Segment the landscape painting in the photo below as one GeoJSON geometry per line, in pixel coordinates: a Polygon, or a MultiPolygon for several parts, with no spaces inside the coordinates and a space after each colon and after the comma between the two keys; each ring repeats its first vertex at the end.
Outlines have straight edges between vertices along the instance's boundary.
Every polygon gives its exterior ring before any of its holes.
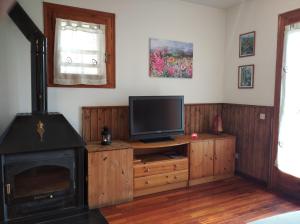
{"type": "Polygon", "coordinates": [[[150,38],[150,69],[149,73],[150,77],[157,77],[178,78],[192,78],[193,74],[193,43],[188,43],[175,41],[156,39],[150,38]]]}
{"type": "Polygon", "coordinates": [[[239,56],[242,57],[254,56],[255,54],[255,36],[256,32],[254,31],[252,32],[251,32],[243,34],[240,35],[239,46],[240,44],[240,49],[239,56]]]}

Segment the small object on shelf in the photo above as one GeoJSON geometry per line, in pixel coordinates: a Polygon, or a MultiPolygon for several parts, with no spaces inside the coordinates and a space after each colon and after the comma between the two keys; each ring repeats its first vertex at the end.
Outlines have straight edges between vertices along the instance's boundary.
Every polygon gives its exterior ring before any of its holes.
{"type": "Polygon", "coordinates": [[[213,133],[216,134],[221,134],[223,131],[223,127],[221,115],[217,115],[214,117],[213,124],[213,133]]]}
{"type": "Polygon", "coordinates": [[[102,139],[101,144],[104,145],[110,145],[112,142],[111,132],[109,131],[108,127],[103,127],[103,129],[101,133],[102,137],[102,139]]]}
{"type": "Polygon", "coordinates": [[[198,138],[198,134],[196,133],[192,133],[191,136],[192,139],[197,139],[198,138]]]}

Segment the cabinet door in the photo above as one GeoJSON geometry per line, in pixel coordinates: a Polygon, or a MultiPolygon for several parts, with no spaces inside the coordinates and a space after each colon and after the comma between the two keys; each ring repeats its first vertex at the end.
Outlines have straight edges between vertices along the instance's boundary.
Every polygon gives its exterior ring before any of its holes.
{"type": "Polygon", "coordinates": [[[227,138],[225,139],[216,139],[215,142],[215,152],[214,171],[214,176],[234,174],[235,162],[235,138],[227,138]]]}
{"type": "Polygon", "coordinates": [[[132,200],[133,196],[133,149],[125,149],[123,150],[106,151],[98,152],[92,152],[88,154],[88,202],[90,208],[97,208],[105,206],[112,205],[127,201],[132,200]]]}
{"type": "Polygon", "coordinates": [[[190,144],[190,179],[196,179],[206,177],[213,176],[213,157],[214,141],[212,140],[203,140],[205,141],[194,142],[190,144]]]}

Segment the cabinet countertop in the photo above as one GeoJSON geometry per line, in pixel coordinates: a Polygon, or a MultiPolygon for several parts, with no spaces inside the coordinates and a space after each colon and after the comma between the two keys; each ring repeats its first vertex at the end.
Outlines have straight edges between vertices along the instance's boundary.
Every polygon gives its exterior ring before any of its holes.
{"type": "Polygon", "coordinates": [[[227,134],[223,134],[217,135],[205,133],[201,133],[200,135],[199,133],[197,138],[192,138],[190,135],[178,136],[173,140],[160,142],[146,143],[141,142],[139,141],[135,141],[131,142],[129,141],[113,140],[111,145],[101,145],[100,142],[89,142],[87,145],[87,150],[90,154],[90,152],[111,151],[114,150],[131,149],[129,148],[138,149],[143,149],[147,148],[149,149],[154,148],[167,147],[181,145],[187,144],[200,141],[215,139],[231,138],[235,138],[235,136],[227,134]]]}
{"type": "Polygon", "coordinates": [[[89,142],[86,147],[88,152],[90,153],[94,152],[107,151],[118,150],[127,149],[131,148],[131,145],[127,142],[119,140],[113,140],[111,144],[109,145],[101,145],[101,143],[99,142],[89,142]]]}

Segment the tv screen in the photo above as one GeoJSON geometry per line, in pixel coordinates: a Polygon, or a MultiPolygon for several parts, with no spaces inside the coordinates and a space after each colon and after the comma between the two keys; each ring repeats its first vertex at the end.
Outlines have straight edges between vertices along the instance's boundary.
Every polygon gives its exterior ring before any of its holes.
{"type": "Polygon", "coordinates": [[[184,133],[184,96],[134,96],[129,98],[129,104],[130,126],[130,135],[131,139],[153,139],[158,138],[169,137],[175,135],[184,133]]]}

